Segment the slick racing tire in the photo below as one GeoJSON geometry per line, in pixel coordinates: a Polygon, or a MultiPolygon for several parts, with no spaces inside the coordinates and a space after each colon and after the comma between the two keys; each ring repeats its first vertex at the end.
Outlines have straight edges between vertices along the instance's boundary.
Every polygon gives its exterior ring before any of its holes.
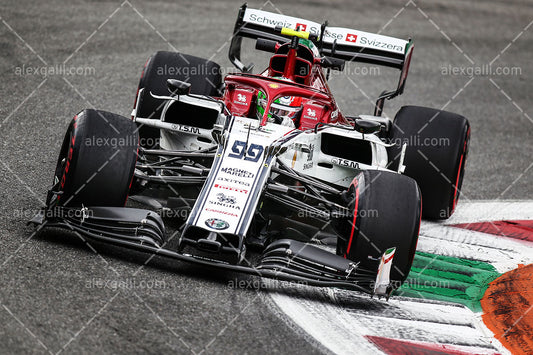
{"type": "MultiPolygon", "coordinates": [[[[187,82],[191,84],[191,93],[196,94],[210,96],[220,96],[219,90],[222,80],[220,67],[217,63],[201,58],[181,53],[164,51],[159,51],[150,57],[144,66],[139,83],[134,108],[137,103],[137,97],[140,89],[144,88],[138,104],[137,117],[160,120],[165,101],[153,98],[150,94],[165,96],[170,94],[167,88],[167,79],[175,79],[187,82]]],[[[141,146],[147,148],[156,147],[160,136],[159,129],[156,128],[139,125],[140,141],[141,146]]]]}
{"type": "Polygon", "coordinates": [[[404,162],[406,168],[404,174],[416,180],[422,192],[423,204],[423,217],[429,219],[445,219],[451,216],[458,201],[463,180],[470,136],[470,126],[468,120],[461,115],[429,108],[412,106],[404,106],[398,112],[395,118],[390,137],[392,143],[396,144],[388,150],[392,170],[397,168],[401,153],[401,145],[405,142],[407,146],[404,162]]]}
{"type": "Polygon", "coordinates": [[[360,268],[368,270],[376,269],[379,263],[375,260],[379,260],[386,250],[392,247],[396,248],[391,271],[390,279],[394,288],[399,287],[405,280],[411,268],[417,244],[421,214],[421,197],[419,188],[414,180],[406,176],[386,171],[366,170],[357,175],[347,191],[343,194],[343,198],[351,214],[338,221],[336,225],[339,235],[337,243],[337,254],[359,263],[360,268]]]}
{"type": "Polygon", "coordinates": [[[119,207],[124,206],[127,199],[134,172],[137,157],[138,145],[138,137],[136,125],[129,119],[112,113],[98,110],[86,109],[75,116],[69,126],[62,144],[55,172],[54,185],[55,193],[49,193],[48,206],[56,195],[58,205],[67,207],[94,206],[112,206],[119,207]]]}

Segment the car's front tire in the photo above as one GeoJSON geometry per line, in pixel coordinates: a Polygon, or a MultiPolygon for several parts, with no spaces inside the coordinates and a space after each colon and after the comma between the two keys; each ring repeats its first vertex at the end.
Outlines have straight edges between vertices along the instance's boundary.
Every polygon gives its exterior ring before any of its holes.
{"type": "Polygon", "coordinates": [[[68,207],[95,206],[124,206],[127,199],[134,172],[137,157],[138,143],[138,137],[136,126],[130,119],[105,111],[86,109],[75,116],[68,127],[59,155],[55,172],[53,191],[49,194],[47,204],[51,205],[55,198],[58,205],[68,207]]]}
{"type": "Polygon", "coordinates": [[[371,270],[377,266],[376,260],[380,258],[388,248],[396,247],[391,274],[392,285],[396,288],[404,282],[410,270],[414,256],[418,239],[421,211],[421,198],[419,188],[414,180],[406,176],[386,171],[372,170],[366,170],[357,175],[343,197],[351,214],[336,221],[335,226],[339,234],[337,245],[337,254],[359,263],[360,268],[371,270]]]}

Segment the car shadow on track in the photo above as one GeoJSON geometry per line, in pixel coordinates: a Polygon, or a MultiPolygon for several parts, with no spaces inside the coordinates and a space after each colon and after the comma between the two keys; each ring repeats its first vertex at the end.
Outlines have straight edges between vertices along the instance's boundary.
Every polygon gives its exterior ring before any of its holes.
{"type": "Polygon", "coordinates": [[[131,271],[128,276],[136,275],[140,268],[149,273],[149,277],[154,278],[175,276],[181,280],[186,279],[229,289],[238,289],[245,292],[256,291],[263,288],[261,278],[251,275],[242,274],[226,270],[192,264],[121,247],[80,237],[74,233],[55,228],[45,228],[37,233],[34,238],[36,242],[52,243],[62,248],[94,254],[96,259],[99,255],[105,259],[121,263],[131,271]]]}

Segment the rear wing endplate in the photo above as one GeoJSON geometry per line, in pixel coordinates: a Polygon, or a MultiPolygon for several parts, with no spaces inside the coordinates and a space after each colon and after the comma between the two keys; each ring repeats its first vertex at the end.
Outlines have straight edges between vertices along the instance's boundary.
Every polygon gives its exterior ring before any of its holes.
{"type": "Polygon", "coordinates": [[[260,38],[272,40],[284,43],[290,38],[275,32],[275,27],[279,26],[306,31],[317,35],[320,39],[315,42],[321,54],[348,61],[361,62],[395,68],[401,71],[398,87],[393,91],[383,93],[380,97],[390,98],[402,94],[407,76],[413,48],[412,41],[340,27],[330,27],[325,21],[323,24],[290,16],[249,8],[244,4],[239,10],[229,51],[229,59],[241,72],[249,72],[254,64],[244,65],[240,60],[242,38],[256,39],[260,38]]]}

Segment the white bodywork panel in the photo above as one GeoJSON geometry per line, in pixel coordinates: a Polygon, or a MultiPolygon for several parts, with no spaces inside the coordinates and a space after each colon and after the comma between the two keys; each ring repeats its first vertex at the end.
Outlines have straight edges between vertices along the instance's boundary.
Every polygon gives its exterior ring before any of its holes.
{"type": "MultiPolygon", "coordinates": [[[[178,124],[173,124],[173,130],[161,130],[161,139],[160,144],[161,148],[169,150],[198,150],[207,148],[215,143],[212,141],[211,130],[209,129],[204,129],[196,127],[178,124]]],[[[221,108],[220,104],[189,96],[183,95],[179,97],[179,101],[187,104],[200,106],[215,110],[220,114],[221,108]]],[[[161,117],[162,122],[166,122],[166,115],[171,105],[175,104],[176,100],[169,100],[165,105],[161,117]]]]}
{"type": "MultiPolygon", "coordinates": [[[[324,126],[315,131],[313,129],[302,132],[284,145],[288,148],[286,152],[278,157],[281,162],[299,172],[344,187],[348,187],[354,178],[360,171],[369,169],[382,170],[387,170],[388,157],[385,144],[374,134],[362,134],[346,126],[334,125],[332,126],[324,126]],[[367,142],[370,146],[372,156],[370,165],[337,156],[325,154],[321,149],[322,139],[323,134],[331,134],[367,142]]],[[[207,148],[215,144],[212,138],[212,130],[166,122],[166,114],[170,106],[178,101],[215,110],[220,114],[216,124],[223,124],[226,119],[221,112],[221,106],[216,102],[190,96],[183,95],[178,97],[169,97],[162,112],[161,121],[151,120],[135,117],[136,121],[148,125],[161,128],[161,148],[168,150],[189,150],[193,151],[207,148]]],[[[268,123],[265,129],[275,132],[282,131],[286,133],[291,128],[268,123]]],[[[253,127],[258,124],[258,120],[238,117],[235,121],[239,126],[241,121],[251,122],[253,127]]],[[[233,142],[238,138],[243,139],[242,132],[232,131],[229,138],[233,142]]],[[[259,132],[253,128],[252,143],[256,138],[264,144],[268,143],[259,136],[255,136],[259,132]]],[[[272,141],[279,137],[269,136],[267,140],[272,141]]],[[[372,121],[376,118],[370,115],[372,121]]]]}
{"type": "Polygon", "coordinates": [[[150,93],[153,97],[161,99],[164,106],[161,115],[161,120],[156,120],[148,118],[138,117],[137,113],[140,100],[145,89],[141,88],[137,96],[136,106],[132,112],[132,119],[136,122],[147,126],[159,128],[161,133],[160,140],[160,148],[167,150],[198,150],[207,148],[215,144],[212,138],[211,129],[205,129],[189,125],[167,122],[166,117],[169,108],[177,102],[181,102],[190,105],[206,108],[218,113],[218,118],[215,124],[223,124],[225,118],[221,113],[221,107],[220,103],[202,98],[189,95],[173,96],[158,96],[150,93]]]}
{"type": "Polygon", "coordinates": [[[267,154],[267,149],[273,142],[293,130],[289,127],[273,124],[269,124],[259,129],[259,121],[255,119],[236,117],[225,134],[226,138],[225,149],[218,152],[210,175],[210,179],[205,183],[191,215],[187,223],[207,230],[225,233],[238,234],[245,232],[248,228],[252,218],[245,214],[250,211],[255,211],[265,180],[269,177],[271,166],[267,154]]]}
{"type": "MultiPolygon", "coordinates": [[[[326,154],[321,150],[322,136],[325,133],[337,135],[354,139],[363,140],[363,135],[356,131],[334,126],[329,126],[319,129],[316,134],[314,130],[305,131],[286,144],[289,149],[282,155],[277,158],[288,166],[301,173],[342,186],[348,187],[359,171],[370,169],[385,169],[388,159],[386,148],[377,136],[369,134],[364,135],[364,140],[370,144],[372,153],[372,164],[366,164],[326,154]]],[[[344,149],[350,149],[348,146],[344,149]]]]}

